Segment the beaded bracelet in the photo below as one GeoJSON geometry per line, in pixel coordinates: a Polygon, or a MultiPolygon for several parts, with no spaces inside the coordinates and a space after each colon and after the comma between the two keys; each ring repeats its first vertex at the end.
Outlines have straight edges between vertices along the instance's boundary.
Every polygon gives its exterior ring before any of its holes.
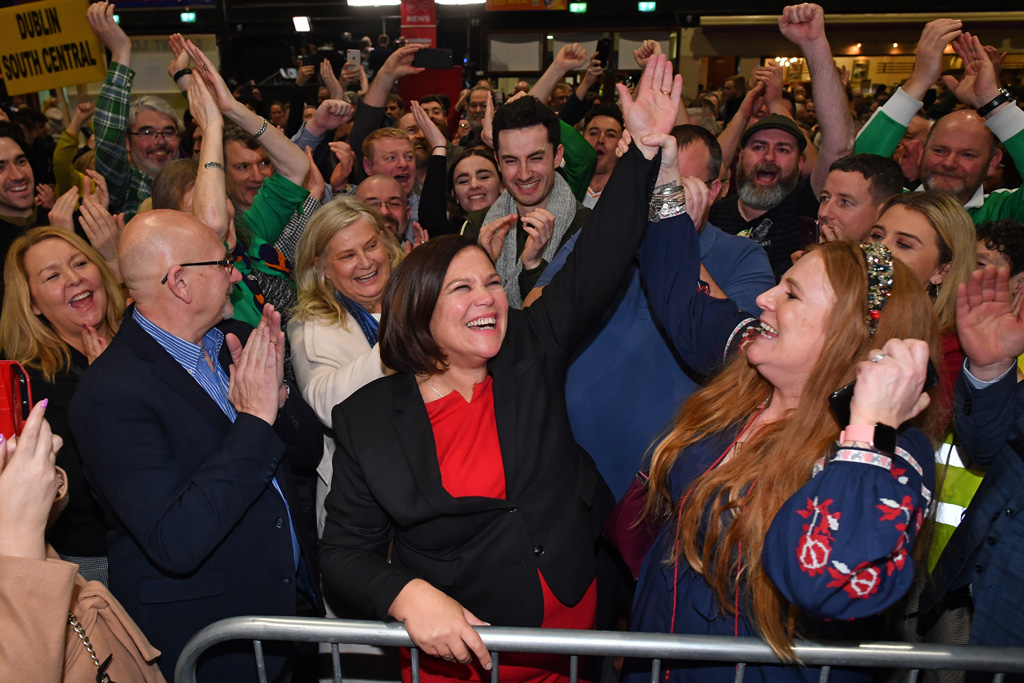
{"type": "Polygon", "coordinates": [[[264,117],[262,120],[262,125],[258,131],[252,134],[252,138],[258,138],[265,133],[268,127],[268,122],[264,117]]]}

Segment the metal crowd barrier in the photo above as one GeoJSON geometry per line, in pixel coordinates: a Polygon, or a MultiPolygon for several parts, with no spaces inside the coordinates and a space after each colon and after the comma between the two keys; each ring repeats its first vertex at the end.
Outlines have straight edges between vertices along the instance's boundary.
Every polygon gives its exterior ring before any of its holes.
{"type": "MultiPolygon", "coordinates": [[[[760,639],[619,632],[492,627],[481,627],[476,629],[491,652],[494,664],[491,673],[491,683],[498,683],[499,652],[525,652],[569,655],[571,682],[575,683],[580,656],[598,656],[627,657],[651,660],[651,682],[659,683],[662,661],[675,659],[736,664],[736,683],[742,683],[745,665],[750,664],[780,664],[772,650],[760,639]]],[[[195,668],[201,654],[213,645],[229,640],[253,640],[260,683],[267,683],[262,650],[262,641],[282,641],[331,643],[334,682],[342,683],[339,643],[385,647],[411,647],[412,643],[401,623],[288,617],[236,617],[219,621],[198,632],[186,645],[176,665],[175,683],[195,683],[195,668]]],[[[819,683],[828,683],[831,667],[856,667],[909,670],[907,683],[916,683],[920,670],[962,670],[994,673],[993,683],[1003,683],[1004,674],[1024,673],[1024,647],[947,646],[893,642],[861,643],[816,643],[798,642],[794,651],[806,667],[822,667],[819,683]]],[[[419,683],[418,650],[412,649],[413,683],[419,683]]]]}

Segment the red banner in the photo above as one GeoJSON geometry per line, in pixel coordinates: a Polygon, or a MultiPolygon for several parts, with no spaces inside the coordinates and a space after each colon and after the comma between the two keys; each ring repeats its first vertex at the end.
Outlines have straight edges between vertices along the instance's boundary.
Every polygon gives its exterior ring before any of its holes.
{"type": "Polygon", "coordinates": [[[434,0],[402,0],[401,9],[401,33],[409,43],[421,44],[427,47],[433,48],[437,47],[436,30],[436,10],[434,0]]]}
{"type": "Polygon", "coordinates": [[[531,10],[568,10],[568,0],[486,0],[485,6],[485,10],[490,11],[531,10]]]}

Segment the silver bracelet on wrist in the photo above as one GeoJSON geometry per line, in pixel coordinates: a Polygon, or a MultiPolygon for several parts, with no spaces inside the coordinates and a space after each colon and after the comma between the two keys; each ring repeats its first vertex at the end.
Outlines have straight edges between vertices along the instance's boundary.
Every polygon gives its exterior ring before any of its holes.
{"type": "Polygon", "coordinates": [[[665,218],[679,215],[685,212],[685,198],[684,187],[675,182],[655,187],[651,197],[648,218],[650,222],[655,223],[665,218]]]}
{"type": "Polygon", "coordinates": [[[268,123],[267,119],[263,118],[262,121],[262,125],[259,130],[252,134],[252,138],[258,138],[265,133],[268,127],[268,123]]]}

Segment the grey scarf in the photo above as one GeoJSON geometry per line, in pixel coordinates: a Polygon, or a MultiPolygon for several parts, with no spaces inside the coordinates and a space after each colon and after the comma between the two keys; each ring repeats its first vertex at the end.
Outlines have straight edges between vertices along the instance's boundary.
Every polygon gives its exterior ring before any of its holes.
{"type": "MultiPolygon", "coordinates": [[[[543,259],[550,263],[556,254],[564,236],[575,217],[578,203],[568,184],[557,172],[551,192],[544,208],[555,216],[555,222],[552,234],[542,253],[543,259]]],[[[517,237],[515,228],[509,231],[504,241],[502,250],[495,268],[501,277],[510,306],[517,309],[522,308],[522,294],[519,287],[518,277],[522,270],[522,261],[517,255],[517,237]]],[[[506,189],[490,208],[482,224],[486,224],[519,211],[516,202],[506,189]]]]}

